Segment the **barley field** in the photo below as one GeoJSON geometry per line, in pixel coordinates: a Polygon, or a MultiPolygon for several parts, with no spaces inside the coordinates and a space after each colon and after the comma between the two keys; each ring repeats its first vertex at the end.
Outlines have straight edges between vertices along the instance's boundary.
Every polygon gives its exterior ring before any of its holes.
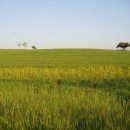
{"type": "Polygon", "coordinates": [[[84,49],[53,49],[51,50],[0,50],[0,130],[130,130],[130,59],[129,61],[130,51],[124,51],[84,49]]]}

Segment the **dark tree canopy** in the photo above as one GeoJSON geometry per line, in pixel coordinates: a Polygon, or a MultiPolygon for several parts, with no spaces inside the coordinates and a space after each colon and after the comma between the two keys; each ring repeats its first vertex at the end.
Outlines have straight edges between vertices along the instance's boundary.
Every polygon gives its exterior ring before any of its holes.
{"type": "Polygon", "coordinates": [[[125,50],[127,47],[130,47],[130,44],[126,42],[120,42],[117,46],[116,48],[120,47],[121,48],[125,50]]]}
{"type": "Polygon", "coordinates": [[[32,49],[37,49],[37,47],[36,46],[32,46],[32,49]]]}

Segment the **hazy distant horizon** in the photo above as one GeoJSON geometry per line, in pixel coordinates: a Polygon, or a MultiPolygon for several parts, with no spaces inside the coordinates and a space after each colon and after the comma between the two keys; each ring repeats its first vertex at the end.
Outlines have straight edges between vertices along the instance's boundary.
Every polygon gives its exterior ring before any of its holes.
{"type": "Polygon", "coordinates": [[[130,0],[111,0],[107,1],[103,0],[72,0],[71,1],[67,0],[62,1],[60,0],[47,0],[49,1],[41,0],[27,0],[29,1],[23,0],[18,0],[20,1],[14,0],[10,1],[10,0],[0,1],[0,19],[1,17],[0,24],[0,49],[18,49],[18,43],[27,42],[30,49],[33,44],[39,48],[37,49],[44,49],[67,48],[78,48],[111,49],[115,49],[116,45],[120,42],[130,42],[130,7],[130,0]]]}

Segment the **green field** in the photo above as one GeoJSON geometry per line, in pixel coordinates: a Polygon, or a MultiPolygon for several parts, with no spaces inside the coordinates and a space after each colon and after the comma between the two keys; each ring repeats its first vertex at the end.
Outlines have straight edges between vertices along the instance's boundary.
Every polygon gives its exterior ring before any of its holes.
{"type": "Polygon", "coordinates": [[[88,49],[46,49],[44,50],[0,50],[0,66],[22,66],[20,67],[27,66],[41,67],[44,66],[70,66],[89,65],[106,65],[110,64],[119,65],[123,65],[125,66],[130,65],[130,61],[129,57],[130,55],[130,51],[126,51],[108,50],[88,49]]]}
{"type": "Polygon", "coordinates": [[[50,49],[46,50],[0,50],[0,130],[130,130],[130,61],[129,57],[130,55],[130,51],[103,50],[91,49],[50,49]]]}

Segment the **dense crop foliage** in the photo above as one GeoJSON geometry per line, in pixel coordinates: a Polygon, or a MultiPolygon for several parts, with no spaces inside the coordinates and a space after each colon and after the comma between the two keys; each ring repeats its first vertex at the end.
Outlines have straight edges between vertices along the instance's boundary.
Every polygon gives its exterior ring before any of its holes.
{"type": "Polygon", "coordinates": [[[129,130],[130,128],[130,68],[112,65],[99,65],[95,66],[88,66],[66,67],[4,67],[0,68],[0,130],[8,130],[10,129],[15,130],[33,130],[39,130],[37,129],[46,130],[129,130]]]}
{"type": "Polygon", "coordinates": [[[130,130],[130,51],[122,51],[82,49],[51,49],[49,50],[0,50],[0,130],[130,130]]]}

